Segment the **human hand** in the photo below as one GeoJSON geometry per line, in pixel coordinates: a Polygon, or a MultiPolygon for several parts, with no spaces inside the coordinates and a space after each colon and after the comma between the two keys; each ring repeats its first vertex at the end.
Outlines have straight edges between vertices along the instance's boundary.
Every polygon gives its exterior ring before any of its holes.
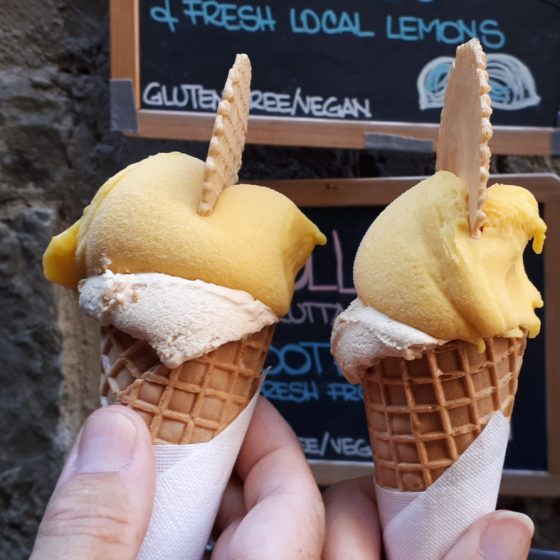
{"type": "MultiPolygon", "coordinates": [[[[144,537],[151,514],[155,485],[155,470],[150,435],[142,419],[133,410],[120,406],[111,406],[95,411],[86,422],[70,454],[50,501],[39,529],[31,560],[69,559],[79,558],[85,560],[118,558],[123,560],[135,558],[144,537]]],[[[281,560],[285,558],[319,558],[324,537],[324,507],[318,490],[306,463],[297,438],[275,409],[265,399],[259,399],[216,523],[217,544],[212,557],[218,559],[237,557],[281,560]]]]}
{"type": "MultiPolygon", "coordinates": [[[[322,560],[380,560],[382,556],[382,539],[374,489],[371,475],[335,484],[327,490],[324,496],[326,511],[327,532],[322,560]]],[[[526,560],[529,550],[534,529],[533,523],[528,516],[508,511],[497,511],[486,515],[472,525],[459,539],[443,560],[526,560]]]]}
{"type": "Polygon", "coordinates": [[[212,560],[225,560],[232,558],[267,560],[314,560],[320,558],[325,532],[325,517],[323,501],[313,476],[308,466],[300,444],[291,428],[270,403],[261,397],[258,403],[234,470],[234,474],[226,490],[215,528],[217,538],[212,560]]]}

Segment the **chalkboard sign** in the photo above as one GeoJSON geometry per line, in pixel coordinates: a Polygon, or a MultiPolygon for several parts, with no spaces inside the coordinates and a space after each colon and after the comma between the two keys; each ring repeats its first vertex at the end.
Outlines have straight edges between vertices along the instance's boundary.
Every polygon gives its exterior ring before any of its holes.
{"type": "Polygon", "coordinates": [[[356,297],[352,279],[353,259],[362,237],[374,218],[378,215],[380,207],[359,208],[305,208],[305,213],[328,237],[328,245],[316,249],[299,276],[290,312],[278,325],[268,360],[270,371],[263,387],[263,394],[275,404],[295,430],[309,459],[348,460],[372,461],[364,414],[361,386],[349,384],[338,369],[330,353],[330,334],[334,318],[356,297]]]}
{"type": "Polygon", "coordinates": [[[560,58],[560,3],[556,0],[379,0],[375,2],[363,0],[304,0],[289,2],[283,0],[216,2],[208,0],[113,0],[112,5],[113,125],[146,136],[176,137],[207,140],[224,81],[237,52],[248,53],[253,66],[253,74],[249,142],[367,147],[388,146],[432,151],[440,115],[447,78],[457,45],[478,36],[487,54],[496,132],[493,147],[494,153],[551,153],[560,150],[557,130],[560,101],[560,66],[551,62],[560,58]],[[401,136],[401,141],[386,138],[386,134],[401,136]],[[426,141],[410,144],[410,136],[426,141]]]}
{"type": "MultiPolygon", "coordinates": [[[[282,182],[284,192],[296,200],[305,197],[305,212],[327,236],[328,244],[315,250],[297,279],[295,294],[290,312],[278,326],[268,360],[269,372],[262,391],[277,407],[296,431],[308,459],[323,464],[364,463],[363,468],[368,469],[372,460],[360,386],[348,384],[338,369],[330,353],[330,336],[333,320],[356,296],[352,281],[353,259],[361,239],[369,226],[386,204],[378,204],[383,198],[388,202],[413,182],[401,181],[396,189],[381,191],[382,184],[391,180],[377,179],[368,181],[379,184],[379,193],[370,190],[371,203],[367,205],[366,180],[357,180],[362,198],[352,206],[329,206],[328,193],[333,193],[333,185],[324,186],[322,195],[320,182],[297,182],[286,192],[287,182],[282,182]],[[312,190],[322,206],[307,207],[313,197],[312,190]]],[[[558,287],[545,285],[545,265],[558,270],[559,263],[552,260],[559,254],[555,244],[560,226],[555,220],[554,204],[545,204],[553,193],[557,206],[560,201],[560,181],[556,180],[550,194],[532,188],[541,203],[541,213],[549,222],[549,239],[546,244],[544,257],[527,250],[525,254],[525,264],[528,275],[544,296],[546,307],[538,312],[543,322],[542,334],[528,343],[520,378],[505,465],[506,472],[514,478],[522,472],[539,477],[559,467],[560,449],[559,442],[549,445],[560,425],[559,413],[554,412],[553,422],[547,415],[547,405],[558,409],[560,395],[546,363],[559,355],[554,349],[547,311],[554,319],[558,287]]],[[[506,182],[531,187],[525,177],[508,177],[506,182]]],[[[352,180],[346,180],[338,191],[349,191],[352,180]]],[[[560,479],[555,479],[556,493],[560,495],[560,479]]],[[[538,492],[533,485],[527,483],[527,492],[538,492]]],[[[512,489],[512,493],[520,493],[518,480],[512,489]]],[[[331,204],[336,204],[336,197],[331,196],[331,204]]],[[[350,200],[354,193],[348,192],[350,200]]]]}

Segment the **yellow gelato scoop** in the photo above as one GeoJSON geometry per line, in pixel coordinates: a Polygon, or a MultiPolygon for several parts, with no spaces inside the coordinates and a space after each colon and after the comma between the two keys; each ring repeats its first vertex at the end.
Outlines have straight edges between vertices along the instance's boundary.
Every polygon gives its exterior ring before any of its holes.
{"type": "Polygon", "coordinates": [[[204,162],[184,154],[175,152],[158,154],[128,167],[107,181],[99,190],[80,220],[63,233],[53,238],[44,256],[44,272],[48,280],[70,287],[76,286],[80,279],[109,270],[116,273],[158,272],[193,280],[197,279],[234,289],[244,290],[267,305],[279,316],[287,313],[293,293],[295,276],[315,246],[326,242],[324,235],[289,199],[274,190],[254,185],[234,185],[223,191],[212,214],[203,218],[197,212],[205,168],[204,162]]]}
{"type": "Polygon", "coordinates": [[[394,319],[442,340],[461,339],[483,347],[482,337],[505,336],[521,336],[521,329],[527,329],[530,337],[537,336],[541,324],[533,309],[543,306],[542,298],[525,273],[523,262],[523,252],[529,240],[534,237],[533,248],[539,254],[542,250],[547,226],[539,216],[537,202],[530,192],[520,187],[507,185],[495,185],[488,189],[488,198],[485,206],[486,220],[479,240],[469,237],[466,208],[467,191],[463,182],[450,172],[441,171],[402,194],[378,216],[363,238],[355,259],[354,278],[359,297],[366,303],[394,319]]]}

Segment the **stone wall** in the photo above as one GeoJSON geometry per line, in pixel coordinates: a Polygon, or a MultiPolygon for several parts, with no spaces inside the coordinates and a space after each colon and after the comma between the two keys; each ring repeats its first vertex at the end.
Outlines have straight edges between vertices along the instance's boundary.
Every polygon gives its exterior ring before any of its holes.
{"type": "MultiPolygon", "coordinates": [[[[0,373],[1,393],[0,414],[0,558],[27,558],[41,516],[56,479],[64,456],[85,416],[97,405],[97,328],[78,313],[75,298],[69,291],[52,287],[42,279],[41,256],[50,237],[75,220],[101,183],[119,169],[154,152],[179,149],[203,158],[206,144],[127,139],[108,130],[108,3],[97,0],[3,0],[0,4],[0,228],[0,353],[4,361],[0,373]]],[[[414,175],[432,173],[433,157],[337,150],[282,148],[248,146],[242,176],[250,179],[414,175]]],[[[537,523],[536,544],[560,547],[560,537],[554,529],[560,523],[560,500],[508,500],[507,506],[531,513],[537,523]]],[[[560,170],[560,161],[547,158],[510,158],[496,158],[495,170],[505,172],[560,170]]]]}

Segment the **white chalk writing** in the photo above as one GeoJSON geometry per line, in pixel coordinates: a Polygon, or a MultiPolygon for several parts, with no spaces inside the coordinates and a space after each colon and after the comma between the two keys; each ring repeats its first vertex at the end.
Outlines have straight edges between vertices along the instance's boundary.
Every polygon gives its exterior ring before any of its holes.
{"type": "Polygon", "coordinates": [[[301,436],[298,438],[306,455],[311,458],[323,458],[330,451],[345,457],[372,458],[372,453],[371,448],[368,442],[364,438],[341,437],[333,437],[329,432],[325,432],[321,438],[313,437],[305,437],[301,436]]]}
{"type": "MultiPolygon", "coordinates": [[[[372,118],[370,99],[360,99],[353,97],[344,97],[308,95],[304,94],[301,87],[297,87],[293,93],[280,93],[255,90],[251,91],[251,111],[269,114],[294,116],[298,115],[329,118],[372,118]]],[[[200,84],[164,84],[157,81],[152,81],[145,86],[142,95],[143,105],[150,107],[165,107],[181,109],[187,111],[202,111],[215,112],[221,98],[221,93],[216,90],[206,88],[200,84]]]]}

